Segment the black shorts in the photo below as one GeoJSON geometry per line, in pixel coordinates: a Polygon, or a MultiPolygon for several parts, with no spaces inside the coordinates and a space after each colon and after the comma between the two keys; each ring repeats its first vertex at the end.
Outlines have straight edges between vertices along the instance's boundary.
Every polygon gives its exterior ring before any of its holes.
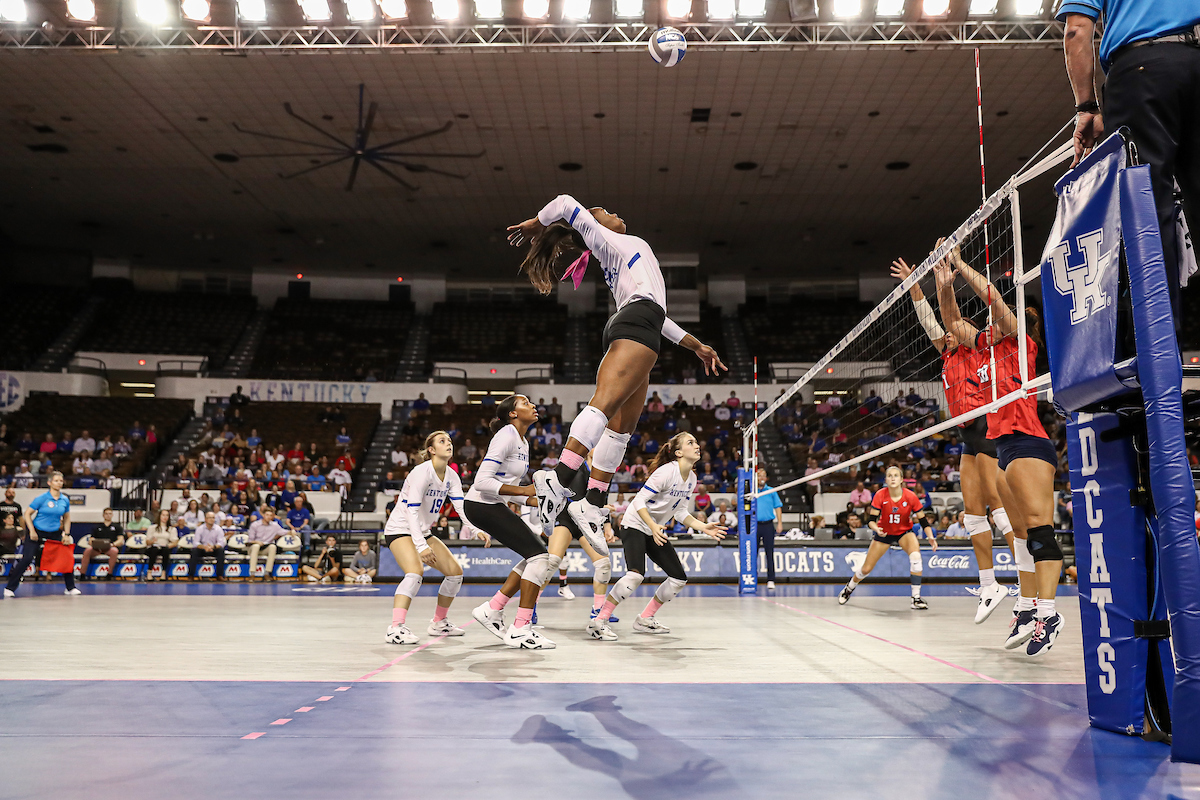
{"type": "Polygon", "coordinates": [[[656,354],[660,352],[663,325],[666,317],[665,310],[652,300],[640,299],[628,304],[611,317],[604,329],[602,342],[605,352],[616,339],[628,339],[644,345],[652,349],[656,354]]]}
{"type": "Polygon", "coordinates": [[[982,455],[997,458],[996,440],[988,440],[987,435],[987,425],[986,416],[981,416],[960,428],[963,444],[963,450],[962,455],[982,455]]]}
{"type": "Polygon", "coordinates": [[[535,534],[521,518],[510,510],[505,503],[484,503],[465,499],[464,504],[467,519],[472,526],[486,532],[498,542],[524,558],[528,558],[549,552],[542,537],[535,534]]]}
{"type": "Polygon", "coordinates": [[[876,533],[873,534],[872,539],[873,541],[882,543],[891,546],[896,546],[903,537],[914,532],[910,530],[903,534],[897,535],[883,535],[876,533]]]}
{"type": "Polygon", "coordinates": [[[411,538],[411,534],[407,532],[400,532],[402,533],[389,534],[385,534],[385,546],[389,547],[395,541],[400,538],[411,538]]]}
{"type": "Polygon", "coordinates": [[[1000,469],[1005,470],[1014,461],[1019,459],[1028,458],[1043,460],[1057,469],[1058,459],[1054,444],[1047,438],[1033,436],[1022,432],[1015,432],[998,437],[995,441],[997,448],[1000,469]]]}

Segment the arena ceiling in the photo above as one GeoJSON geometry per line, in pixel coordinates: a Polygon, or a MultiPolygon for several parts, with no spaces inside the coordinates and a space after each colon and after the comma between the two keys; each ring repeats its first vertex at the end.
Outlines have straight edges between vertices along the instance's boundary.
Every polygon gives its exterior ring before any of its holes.
{"type": "MultiPolygon", "coordinates": [[[[283,265],[306,271],[445,272],[455,277],[511,276],[517,259],[503,244],[503,227],[531,215],[558,192],[616,211],[660,253],[698,253],[705,274],[745,272],[749,278],[817,277],[881,271],[895,254],[918,257],[978,206],[980,195],[973,59],[970,49],[806,51],[699,50],[674,69],[658,68],[641,48],[622,52],[240,52],[138,50],[113,52],[3,51],[0,57],[0,231],[24,245],[50,244],[144,265],[231,270],[283,265]],[[365,164],[347,193],[348,161],[287,181],[279,175],[314,165],[308,157],[251,159],[257,153],[307,150],[238,133],[236,126],[314,142],[323,137],[285,114],[283,103],[346,141],[355,136],[359,83],[378,106],[371,144],[454,123],[449,132],[413,143],[418,152],[485,152],[481,159],[411,159],[466,175],[464,180],[392,168],[420,188],[412,192],[365,164]]],[[[989,183],[994,189],[1070,118],[1072,101],[1059,49],[985,49],[983,81],[989,183]]],[[[1024,210],[1034,255],[1048,230],[1053,198],[1040,190],[1024,210]]]]}

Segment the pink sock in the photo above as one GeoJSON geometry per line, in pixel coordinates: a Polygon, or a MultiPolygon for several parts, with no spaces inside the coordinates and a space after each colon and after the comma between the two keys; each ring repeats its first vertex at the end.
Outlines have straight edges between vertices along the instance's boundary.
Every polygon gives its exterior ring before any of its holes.
{"type": "Polygon", "coordinates": [[[494,611],[498,611],[503,610],[511,598],[498,590],[489,603],[490,608],[494,611]]]}
{"type": "Polygon", "coordinates": [[[612,612],[615,610],[616,604],[606,599],[601,607],[596,619],[606,622],[610,619],[612,612]]]}
{"type": "Polygon", "coordinates": [[[569,469],[576,470],[585,463],[585,457],[567,449],[563,449],[559,455],[560,463],[564,465],[569,469]]]}
{"type": "Polygon", "coordinates": [[[587,486],[588,490],[596,489],[606,493],[610,487],[608,482],[598,480],[594,478],[589,478],[587,486]]]}
{"type": "Polygon", "coordinates": [[[656,598],[658,597],[652,597],[641,615],[644,618],[648,618],[654,616],[658,610],[662,607],[663,603],[656,598]]]}
{"type": "Polygon", "coordinates": [[[444,607],[440,605],[437,605],[435,611],[433,619],[434,622],[440,621],[446,618],[448,611],[448,607],[444,607]]]}
{"type": "Polygon", "coordinates": [[[516,617],[514,624],[515,627],[520,628],[527,626],[531,623],[533,613],[533,609],[519,608],[516,617]]]}
{"type": "Polygon", "coordinates": [[[405,624],[406,617],[408,609],[397,607],[393,609],[392,624],[395,626],[400,626],[405,624]]]}
{"type": "Polygon", "coordinates": [[[594,598],[592,606],[593,609],[597,609],[601,608],[604,604],[606,600],[607,594],[594,594],[594,598]]]}

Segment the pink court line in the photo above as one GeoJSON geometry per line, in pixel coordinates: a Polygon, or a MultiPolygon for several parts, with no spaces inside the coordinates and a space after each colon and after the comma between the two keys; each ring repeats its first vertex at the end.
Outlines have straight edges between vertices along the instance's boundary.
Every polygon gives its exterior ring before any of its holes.
{"type": "Polygon", "coordinates": [[[264,732],[254,732],[240,738],[244,740],[253,740],[258,738],[264,735],[264,732]]]}
{"type": "Polygon", "coordinates": [[[294,713],[305,713],[310,711],[315,708],[310,706],[311,707],[302,707],[296,710],[294,713]]]}
{"type": "Polygon", "coordinates": [[[352,687],[346,686],[342,687],[338,687],[335,691],[342,692],[347,691],[352,687]]]}
{"type": "MultiPolygon", "coordinates": [[[[444,635],[434,638],[424,644],[409,651],[376,669],[356,679],[355,682],[363,682],[379,674],[418,652],[430,646],[435,643],[447,638],[447,635],[444,635]]],[[[463,625],[464,628],[469,625],[474,623],[474,618],[463,625]]],[[[351,687],[344,687],[347,689],[351,687]]]]}
{"type": "Polygon", "coordinates": [[[318,698],[317,699],[318,702],[323,702],[328,701],[333,699],[333,696],[323,696],[318,698]]]}
{"type": "Polygon", "coordinates": [[[291,721],[291,718],[281,718],[269,724],[273,725],[282,725],[286,724],[291,721]]]}

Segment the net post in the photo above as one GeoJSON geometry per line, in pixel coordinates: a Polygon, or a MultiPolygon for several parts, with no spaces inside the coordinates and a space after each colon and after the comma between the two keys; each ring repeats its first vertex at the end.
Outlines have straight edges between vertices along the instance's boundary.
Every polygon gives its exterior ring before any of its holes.
{"type": "Polygon", "coordinates": [[[1023,279],[1024,273],[1019,192],[1014,189],[1009,197],[1010,213],[1012,218],[1014,251],[1013,278],[1016,295],[1016,307],[1018,338],[1018,357],[1019,373],[1022,385],[1027,384],[1030,379],[1027,349],[1024,344],[1027,333],[1026,300],[1026,286],[1023,279]]]}
{"type": "Polygon", "coordinates": [[[743,456],[737,479],[737,501],[739,562],[739,578],[738,595],[757,595],[758,556],[756,530],[757,500],[755,496],[756,484],[757,422],[752,421],[743,430],[743,456]]]}

